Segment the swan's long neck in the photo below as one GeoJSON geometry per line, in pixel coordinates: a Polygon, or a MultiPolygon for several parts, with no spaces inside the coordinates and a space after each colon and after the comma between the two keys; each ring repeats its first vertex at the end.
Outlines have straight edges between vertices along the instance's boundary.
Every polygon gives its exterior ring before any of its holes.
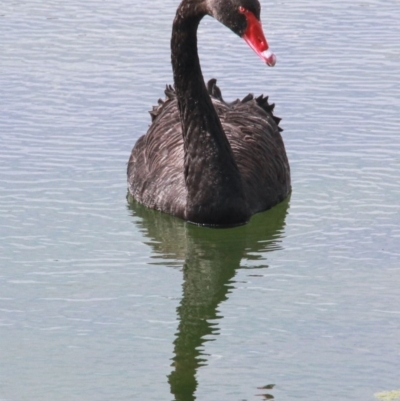
{"type": "Polygon", "coordinates": [[[192,0],[182,1],[174,21],[171,41],[172,61],[176,94],[177,94],[181,119],[185,154],[185,178],[188,195],[187,199],[186,218],[190,221],[198,223],[217,224],[237,224],[246,222],[250,215],[244,193],[241,177],[230,146],[208,93],[203,78],[200,66],[197,48],[197,29],[201,19],[207,13],[198,1],[194,7],[192,0]]]}

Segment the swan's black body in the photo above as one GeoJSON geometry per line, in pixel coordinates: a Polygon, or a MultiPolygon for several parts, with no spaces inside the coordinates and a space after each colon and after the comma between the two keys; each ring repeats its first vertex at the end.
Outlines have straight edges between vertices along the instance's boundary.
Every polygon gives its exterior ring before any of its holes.
{"type": "Polygon", "coordinates": [[[255,0],[183,0],[177,11],[173,26],[171,44],[175,89],[168,87],[166,91],[167,98],[151,111],[153,122],[147,133],[139,139],[133,149],[128,165],[128,180],[130,193],[138,201],[149,207],[174,215],[198,224],[221,226],[236,225],[246,223],[252,214],[268,209],[285,199],[290,192],[290,170],[278,123],[279,119],[272,115],[273,105],[268,105],[267,99],[262,97],[255,99],[250,95],[242,100],[229,104],[223,101],[221,93],[214,80],[210,81],[207,90],[202,76],[197,50],[197,27],[202,17],[207,14],[214,16],[240,35],[246,26],[241,14],[235,11],[240,6],[245,6],[259,18],[259,3],[255,0]]]}

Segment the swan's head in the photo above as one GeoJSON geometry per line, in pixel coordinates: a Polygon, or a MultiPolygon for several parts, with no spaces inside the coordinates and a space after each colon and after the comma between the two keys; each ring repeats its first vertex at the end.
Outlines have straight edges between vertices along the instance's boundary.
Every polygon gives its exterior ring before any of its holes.
{"type": "Polygon", "coordinates": [[[260,20],[260,13],[261,7],[258,0],[206,0],[210,15],[229,28],[235,33],[246,41],[249,46],[253,49],[260,58],[270,66],[274,66],[276,62],[276,57],[271,51],[264,34],[260,20]]]}

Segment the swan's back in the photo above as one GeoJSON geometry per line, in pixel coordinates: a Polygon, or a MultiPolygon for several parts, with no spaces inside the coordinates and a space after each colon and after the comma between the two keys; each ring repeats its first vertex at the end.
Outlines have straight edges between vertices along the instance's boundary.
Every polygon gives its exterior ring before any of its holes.
{"type": "MultiPolygon", "coordinates": [[[[268,209],[285,199],[291,190],[289,165],[279,127],[279,119],[273,115],[273,105],[269,105],[267,99],[262,96],[256,99],[251,95],[231,103],[226,103],[223,99],[214,79],[208,83],[209,93],[231,147],[241,175],[246,197],[251,214],[268,209]]],[[[151,208],[184,218],[187,193],[184,176],[184,153],[182,131],[177,101],[174,90],[169,86],[166,90],[166,99],[151,110],[152,124],[147,133],[138,140],[133,149],[128,164],[128,177],[129,191],[137,201],[151,208]]]]}
{"type": "Polygon", "coordinates": [[[184,165],[183,139],[179,112],[175,93],[171,87],[166,87],[166,101],[159,100],[158,106],[154,106],[151,112],[152,123],[147,132],[136,143],[129,158],[127,173],[128,177],[129,191],[136,200],[148,207],[184,218],[187,192],[183,173],[184,165]]]}

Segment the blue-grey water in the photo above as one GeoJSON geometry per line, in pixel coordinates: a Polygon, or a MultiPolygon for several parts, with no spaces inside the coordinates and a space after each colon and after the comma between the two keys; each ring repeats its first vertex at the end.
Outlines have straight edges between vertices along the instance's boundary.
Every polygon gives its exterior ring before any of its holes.
{"type": "Polygon", "coordinates": [[[400,3],[396,0],[302,0],[287,2],[262,0],[264,29],[278,60],[274,69],[265,67],[244,42],[209,17],[200,24],[199,47],[205,79],[216,77],[227,101],[250,93],[268,94],[282,120],[283,135],[292,169],[293,192],[290,200],[267,212],[254,216],[249,225],[224,231],[194,227],[174,218],[127,203],[125,170],[131,147],[151,122],[147,111],[162,97],[165,84],[172,83],[169,49],[170,26],[179,0],[131,1],[2,0],[0,4],[0,401],[219,400],[250,401],[274,398],[279,401],[374,400],[374,393],[400,389],[400,3]]]}

